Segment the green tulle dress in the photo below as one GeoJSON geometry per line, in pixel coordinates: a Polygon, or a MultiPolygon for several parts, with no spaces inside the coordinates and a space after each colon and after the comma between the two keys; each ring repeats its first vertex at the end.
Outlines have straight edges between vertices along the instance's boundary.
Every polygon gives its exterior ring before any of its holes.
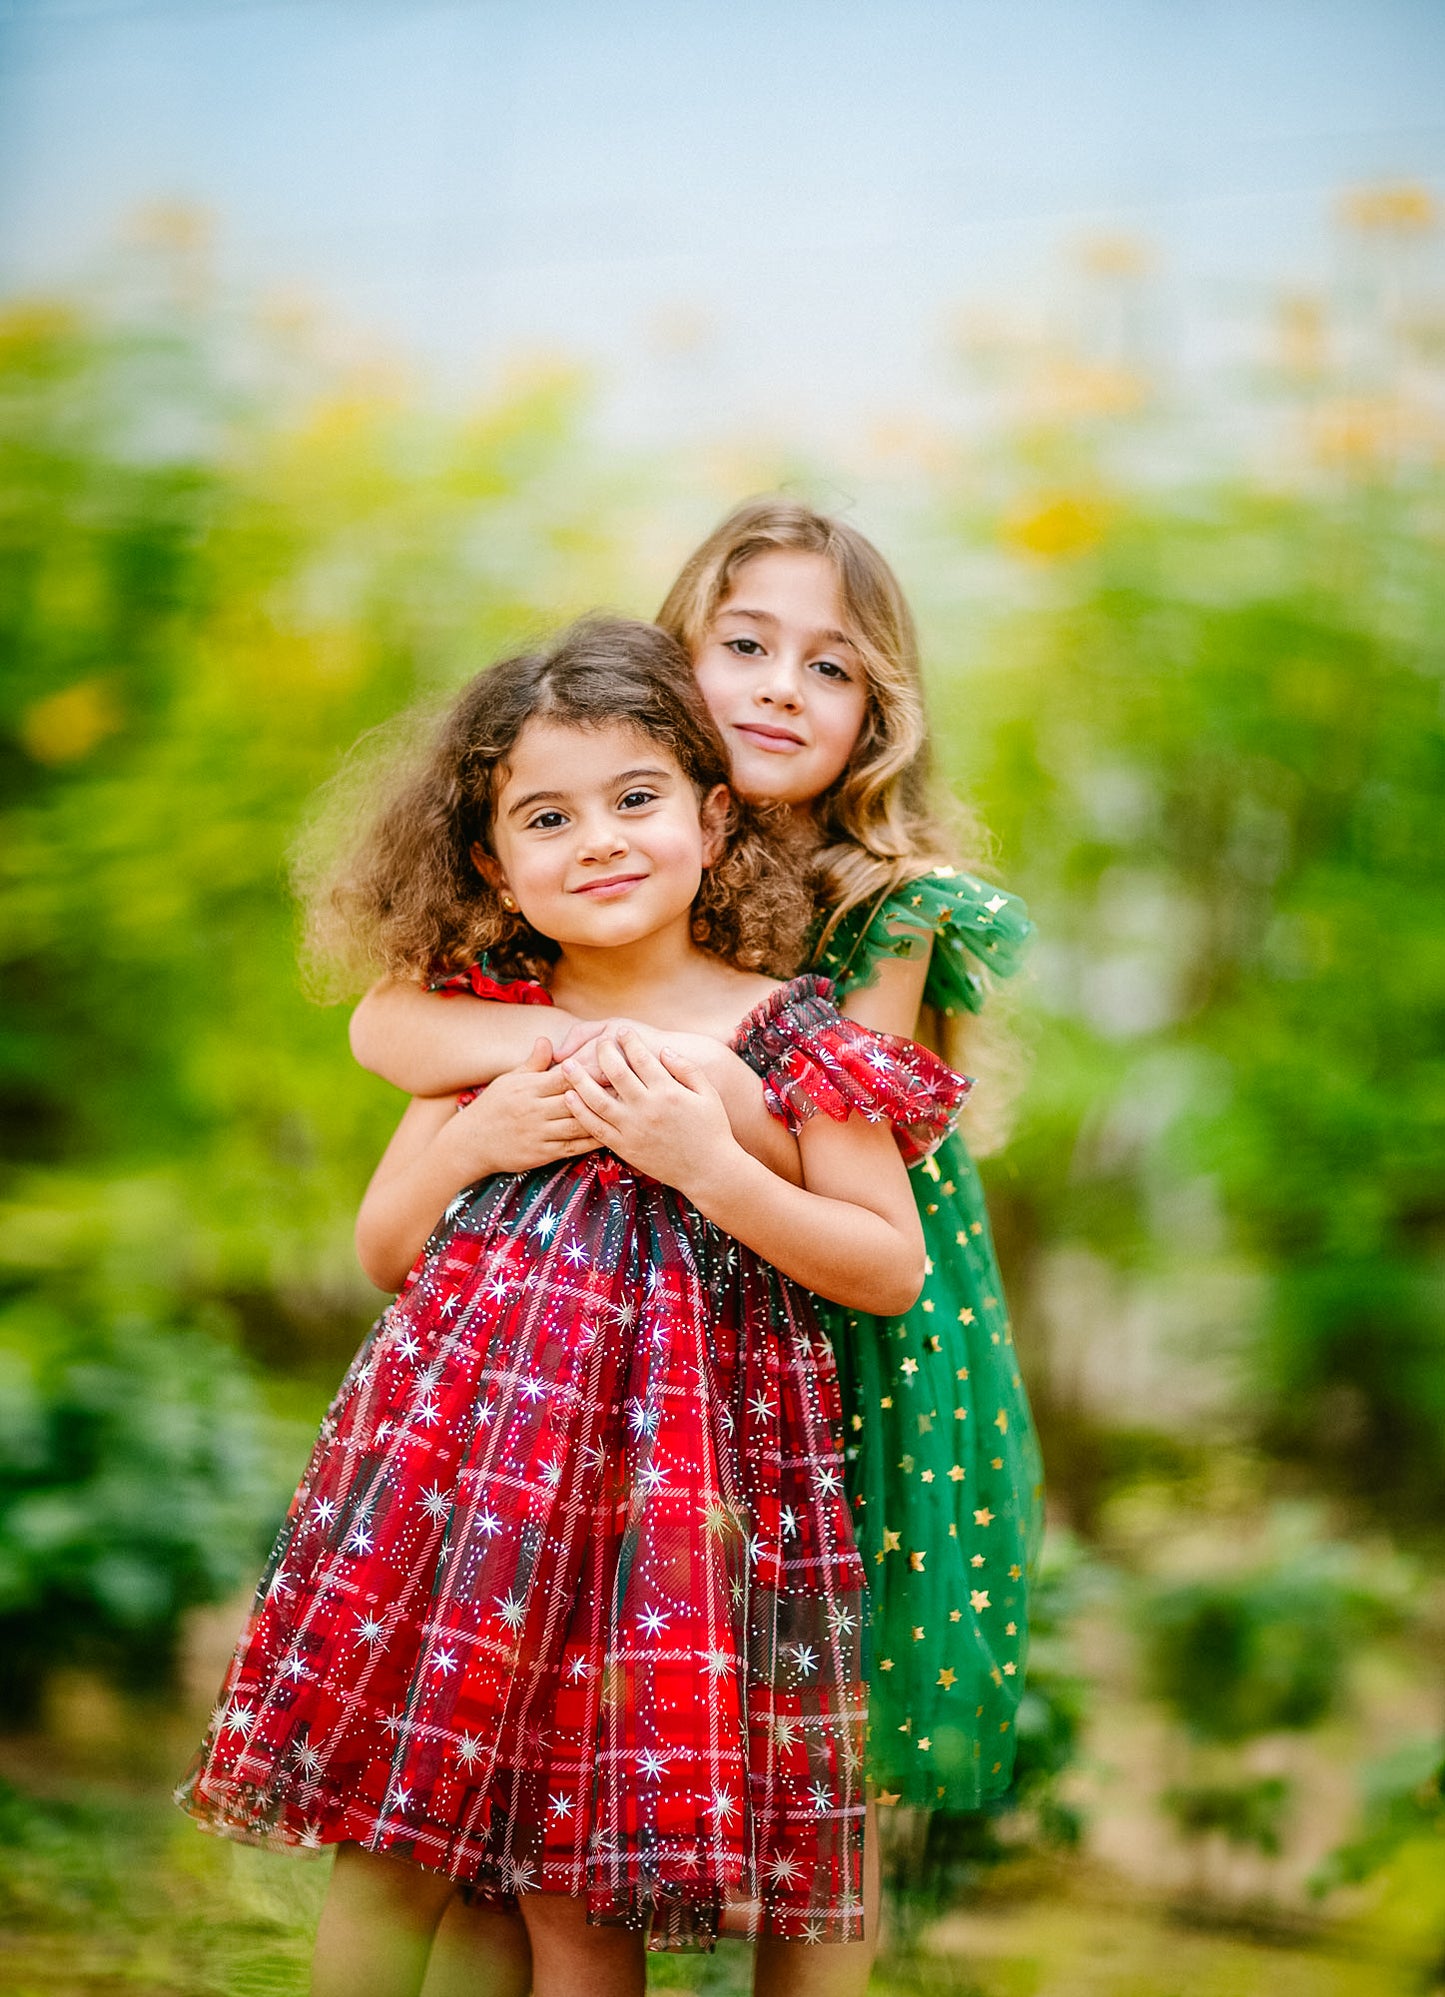
{"type": "MultiPolygon", "coordinates": [[[[1009,1787],[1026,1662],[1029,1578],[1042,1529],[1042,1474],[1037,1442],[1017,1360],[977,1169],[960,1138],[952,1137],[913,1174],[928,1255],[924,1292],[908,1314],[888,1320],[825,1306],[842,1382],[849,1495],[872,1592],[869,1770],[879,1803],[971,1810],[1009,1787]]],[[[818,953],[815,967],[834,981],[839,999],[872,981],[881,958],[910,958],[932,945],[924,1002],[946,1015],[982,1007],[989,974],[1011,975],[1033,930],[1022,902],[964,873],[941,867],[844,920],[818,953]]]]}

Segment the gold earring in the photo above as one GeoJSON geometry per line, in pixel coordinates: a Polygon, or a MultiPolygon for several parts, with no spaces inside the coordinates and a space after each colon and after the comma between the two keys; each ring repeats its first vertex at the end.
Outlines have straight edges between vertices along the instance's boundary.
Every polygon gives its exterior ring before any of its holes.
{"type": "Polygon", "coordinates": [[[502,892],[501,899],[503,908],[508,912],[517,912],[518,905],[514,898],[507,892],[502,892]]]}

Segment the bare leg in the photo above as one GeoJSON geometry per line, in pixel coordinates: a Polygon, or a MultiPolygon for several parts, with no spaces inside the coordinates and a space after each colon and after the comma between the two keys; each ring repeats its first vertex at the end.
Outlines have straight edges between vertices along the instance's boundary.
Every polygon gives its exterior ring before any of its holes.
{"type": "Polygon", "coordinates": [[[397,1857],[368,1851],[356,1844],[340,1845],[318,1928],[312,1967],[311,1997],[419,1997],[434,1933],[453,1891],[452,1880],[397,1857]]]}
{"type": "Polygon", "coordinates": [[[864,1997],[877,1948],[881,1901],[881,1874],[876,1807],[869,1803],[866,1816],[863,1868],[864,1939],[852,1943],[814,1944],[765,1937],[758,1942],[755,1955],[753,1997],[864,1997]]]}
{"type": "Polygon", "coordinates": [[[455,1892],[437,1930],[421,1997],[527,1997],[532,1988],[532,1961],[527,1929],[519,1913],[483,1903],[469,1905],[455,1892]]]}
{"type": "Polygon", "coordinates": [[[627,1928],[588,1925],[583,1900],[555,1894],[528,1894],[519,1900],[532,1948],[534,1997],[642,1997],[645,1989],[645,1957],[642,1934],[627,1928]]]}

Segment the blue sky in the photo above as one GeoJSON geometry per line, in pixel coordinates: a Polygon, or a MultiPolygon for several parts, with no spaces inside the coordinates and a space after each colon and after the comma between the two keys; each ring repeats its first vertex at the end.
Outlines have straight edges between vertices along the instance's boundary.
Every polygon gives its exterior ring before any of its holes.
{"type": "Polygon", "coordinates": [[[1159,245],[1162,291],[1181,329],[1199,312],[1237,309],[1263,283],[1315,280],[1328,265],[1331,197],[1348,182],[1406,175],[1445,191],[1445,4],[1431,0],[748,0],[631,4],[590,0],[0,0],[0,290],[68,282],[102,266],[130,213],[156,199],[188,199],[215,212],[223,271],[240,286],[308,292],[333,316],[405,351],[445,384],[483,381],[517,351],[568,351],[599,366],[622,425],[825,432],[898,410],[926,411],[942,380],[943,330],[961,306],[1045,297],[1073,242],[1092,231],[1131,229],[1159,245]],[[698,343],[684,360],[675,351],[685,326],[698,343]]]}

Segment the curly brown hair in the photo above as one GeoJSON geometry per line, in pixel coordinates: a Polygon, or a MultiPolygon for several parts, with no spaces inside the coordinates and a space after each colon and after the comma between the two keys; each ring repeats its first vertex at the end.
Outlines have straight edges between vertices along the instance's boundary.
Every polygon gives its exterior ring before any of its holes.
{"type": "MultiPolygon", "coordinates": [[[[701,798],[730,781],[726,749],[699,693],[685,651],[658,627],[637,620],[598,616],[574,624],[546,648],[505,659],[469,681],[410,753],[384,749],[380,772],[366,742],[328,794],[297,855],[297,889],[306,912],[306,956],[326,993],[339,996],[379,973],[426,983],[483,959],[501,976],[545,979],[558,949],[503,902],[472,859],[473,845],[491,846],[492,813],[509,754],[528,721],[544,718],[582,729],[628,725],[668,752],[701,798]],[[355,840],[356,805],[362,792],[381,799],[355,840]]],[[[705,873],[693,908],[692,933],[699,946],[741,968],[788,976],[799,961],[812,904],[784,809],[731,798],[722,854],[705,873]]]]}

